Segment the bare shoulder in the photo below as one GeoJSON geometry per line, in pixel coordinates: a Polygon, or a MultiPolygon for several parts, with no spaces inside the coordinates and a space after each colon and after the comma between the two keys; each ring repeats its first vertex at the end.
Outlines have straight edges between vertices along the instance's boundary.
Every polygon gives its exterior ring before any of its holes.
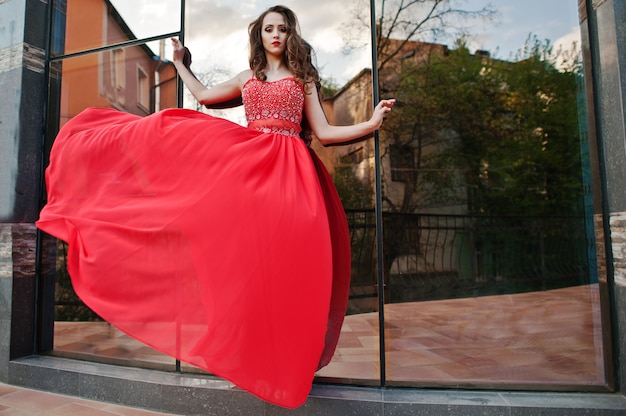
{"type": "Polygon", "coordinates": [[[310,79],[303,83],[303,88],[306,94],[317,93],[318,91],[318,85],[315,80],[311,79],[310,79]]]}
{"type": "Polygon", "coordinates": [[[241,88],[243,86],[248,80],[252,78],[253,73],[251,69],[246,69],[235,76],[235,79],[237,79],[241,88]]]}

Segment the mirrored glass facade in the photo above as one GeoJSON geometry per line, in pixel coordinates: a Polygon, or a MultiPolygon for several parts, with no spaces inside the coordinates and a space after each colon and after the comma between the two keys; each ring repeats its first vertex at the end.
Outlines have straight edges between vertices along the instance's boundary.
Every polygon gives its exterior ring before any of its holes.
{"type": "MultiPolygon", "coordinates": [[[[339,345],[331,364],[317,372],[318,381],[361,385],[446,386],[484,388],[594,390],[609,384],[607,343],[610,339],[602,281],[605,274],[596,243],[602,239],[595,138],[591,135],[576,1],[560,1],[550,15],[538,9],[531,12],[557,28],[544,32],[539,24],[515,41],[500,23],[513,20],[515,10],[503,5],[490,6],[477,1],[467,3],[481,23],[461,32],[457,15],[417,37],[394,25],[395,3],[388,3],[379,21],[380,32],[373,47],[370,36],[369,9],[323,0],[293,8],[299,15],[303,36],[313,44],[323,80],[323,104],[329,122],[341,125],[367,120],[373,105],[371,48],[376,46],[377,88],[382,97],[396,97],[398,103],[375,138],[339,147],[313,146],[332,176],[343,203],[351,232],[352,266],[350,297],[339,345]],[[325,22],[331,16],[335,19],[343,31],[325,22]]],[[[205,110],[177,82],[168,37],[174,32],[192,51],[194,73],[208,86],[229,78],[247,67],[247,24],[269,5],[234,1],[225,5],[197,0],[153,2],[151,6],[131,7],[128,2],[101,0],[54,1],[47,143],[67,120],[89,106],[111,107],[141,116],[180,105],[244,123],[241,109],[205,110]]],[[[132,366],[199,372],[123,335],[91,313],[73,293],[65,268],[64,245],[51,239],[46,243],[44,272],[55,276],[55,286],[48,286],[48,309],[55,317],[51,354],[132,366]]],[[[417,9],[409,20],[418,23],[425,15],[417,9]]]]}

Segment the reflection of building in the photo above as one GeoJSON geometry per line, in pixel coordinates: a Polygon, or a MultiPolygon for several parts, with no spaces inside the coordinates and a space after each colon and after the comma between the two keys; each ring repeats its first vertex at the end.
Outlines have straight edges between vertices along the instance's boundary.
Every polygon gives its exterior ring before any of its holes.
{"type": "MultiPolygon", "coordinates": [[[[487,52],[472,54],[464,47],[449,51],[444,45],[383,39],[382,43],[395,53],[393,57],[381,56],[380,84],[383,95],[398,97],[398,104],[381,131],[382,215],[385,227],[383,249],[389,301],[411,301],[429,299],[427,287],[433,287],[430,296],[470,296],[513,287],[535,290],[552,285],[576,285],[595,260],[595,254],[588,257],[585,248],[593,233],[585,235],[580,207],[582,199],[579,182],[580,147],[576,111],[576,86],[574,72],[548,77],[548,62],[531,67],[529,59],[517,64],[490,59],[487,52]],[[560,106],[537,104],[534,99],[546,90],[560,106]],[[542,74],[520,88],[516,81],[520,75],[526,80],[530,73],[542,74]],[[550,132],[539,140],[534,132],[540,128],[550,132]],[[537,172],[532,179],[523,179],[528,171],[537,172]],[[546,186],[544,178],[548,171],[552,185],[546,186]],[[548,112],[558,124],[542,116],[548,112]],[[511,165],[524,167],[513,171],[511,165]],[[499,218],[487,218],[497,212],[499,218]],[[569,218],[556,218],[566,213],[569,218]]],[[[342,124],[366,119],[371,104],[363,95],[369,94],[370,73],[365,70],[329,100],[334,118],[342,124]]],[[[334,168],[364,183],[373,189],[374,157],[371,142],[361,142],[348,147],[334,149],[334,168]]],[[[343,187],[348,201],[359,187],[343,187]]],[[[354,252],[363,252],[356,246],[354,252]]]]}
{"type": "MultiPolygon", "coordinates": [[[[62,63],[60,114],[62,124],[88,106],[110,107],[142,116],[163,108],[176,107],[176,73],[172,63],[161,60],[162,50],[155,54],[146,43],[133,46],[123,46],[96,53],[81,55],[66,60],[62,63]]],[[[66,20],[65,54],[77,53],[88,48],[105,48],[109,46],[135,40],[135,36],[109,0],[67,1],[66,20]]]]}
{"type": "MultiPolygon", "coordinates": [[[[336,125],[349,125],[367,119],[371,113],[372,103],[371,70],[365,68],[331,97],[325,97],[324,108],[330,123],[336,125]]],[[[373,160],[369,159],[374,156],[370,141],[363,141],[347,146],[334,147],[323,149],[315,140],[313,145],[317,144],[316,150],[332,174],[336,167],[341,167],[343,161],[356,169],[355,173],[359,179],[368,182],[373,182],[373,176],[370,176],[373,168],[373,160]]]]}
{"type": "MultiPolygon", "coordinates": [[[[371,114],[372,103],[371,84],[371,71],[367,69],[360,72],[334,95],[326,99],[326,111],[332,122],[339,125],[350,124],[367,119],[371,114]]],[[[416,65],[421,65],[433,54],[445,55],[448,51],[446,45],[409,41],[402,45],[403,41],[387,38],[385,50],[400,50],[387,60],[385,54],[379,57],[379,61],[385,61],[385,66],[379,75],[382,98],[394,96],[401,80],[401,67],[409,61],[416,65]]],[[[400,201],[403,195],[404,184],[401,179],[403,171],[415,168],[411,149],[404,149],[394,145],[393,140],[381,132],[382,177],[385,196],[385,210],[389,209],[388,202],[392,202],[397,206],[401,205],[400,201]]],[[[373,187],[374,177],[374,149],[371,141],[364,141],[347,146],[332,148],[332,156],[328,153],[325,161],[331,167],[351,166],[357,178],[373,187]]],[[[428,152],[428,147],[421,151],[428,152]]],[[[458,210],[455,206],[450,209],[458,210]]]]}
{"type": "MultiPolygon", "coordinates": [[[[399,215],[391,214],[393,207],[402,206],[402,200],[405,194],[404,172],[415,169],[415,149],[409,146],[400,147],[395,144],[393,138],[380,129],[381,174],[384,218],[386,226],[385,235],[395,242],[385,241],[385,274],[388,286],[399,280],[410,286],[410,277],[427,281],[443,278],[454,279],[470,264],[458,254],[467,244],[466,239],[457,235],[447,223],[459,223],[458,219],[433,219],[446,225],[421,225],[434,220],[415,216],[416,211],[405,212],[399,215]],[[430,232],[422,232],[421,227],[429,228],[430,232]]],[[[332,96],[325,101],[327,114],[334,124],[346,125],[365,120],[371,115],[372,103],[372,81],[371,70],[363,70],[332,96]]],[[[401,81],[402,66],[409,61],[417,66],[426,62],[432,54],[446,55],[448,51],[445,45],[409,41],[404,44],[401,40],[385,39],[386,51],[397,51],[392,58],[381,53],[379,60],[385,63],[379,74],[382,98],[395,96],[401,81]]],[[[374,189],[376,161],[373,140],[366,140],[349,145],[318,150],[325,153],[325,162],[333,172],[347,175],[362,183],[365,188],[374,189]]],[[[368,276],[372,270],[365,266],[370,262],[369,251],[353,246],[354,253],[367,253],[364,259],[353,257],[353,286],[372,294],[376,293],[376,282],[368,276]]],[[[466,214],[466,206],[438,207],[438,213],[466,214]]],[[[402,295],[387,296],[387,300],[393,299],[416,300],[425,294],[417,296],[410,290],[402,290],[402,295]]],[[[346,186],[348,192],[358,192],[358,187],[346,186]]],[[[432,150],[432,145],[420,149],[424,154],[432,150]]],[[[372,207],[375,201],[371,200],[365,207],[372,207]]],[[[368,192],[370,199],[374,197],[374,192],[368,192]]],[[[386,293],[399,292],[394,288],[386,293]]],[[[350,305],[360,302],[353,299],[350,305]]],[[[341,180],[335,175],[336,182],[341,180]]]]}

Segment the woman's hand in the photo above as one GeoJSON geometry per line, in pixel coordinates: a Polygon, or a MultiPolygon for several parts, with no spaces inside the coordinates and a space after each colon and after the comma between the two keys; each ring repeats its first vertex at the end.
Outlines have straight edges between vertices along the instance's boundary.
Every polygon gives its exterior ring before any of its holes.
{"type": "Polygon", "coordinates": [[[395,99],[384,99],[386,100],[381,100],[375,108],[372,116],[370,120],[373,126],[372,131],[379,129],[383,121],[386,117],[387,113],[391,111],[396,101],[395,99]]]}
{"type": "Polygon", "coordinates": [[[173,62],[183,62],[183,60],[185,53],[185,48],[181,41],[180,40],[175,38],[171,38],[171,40],[173,48],[173,62]]]}
{"type": "MultiPolygon", "coordinates": [[[[198,80],[191,70],[191,55],[189,51],[178,38],[171,38],[173,49],[173,56],[172,60],[178,72],[179,76],[187,88],[200,104],[209,105],[235,105],[228,102],[240,102],[238,100],[241,95],[241,90],[242,86],[251,76],[251,70],[244,71],[233,78],[227,81],[222,82],[209,89],[198,80]]],[[[218,108],[226,108],[224,107],[215,107],[218,108]]]]}

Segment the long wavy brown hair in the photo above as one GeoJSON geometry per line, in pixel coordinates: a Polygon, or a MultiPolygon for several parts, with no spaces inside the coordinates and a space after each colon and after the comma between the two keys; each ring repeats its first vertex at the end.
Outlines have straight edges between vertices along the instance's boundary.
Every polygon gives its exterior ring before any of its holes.
{"type": "Polygon", "coordinates": [[[278,5],[268,9],[249,25],[248,29],[249,33],[250,51],[249,60],[250,67],[256,78],[265,81],[266,79],[265,70],[267,66],[267,61],[264,47],[263,46],[261,35],[263,20],[267,14],[272,12],[281,14],[284,18],[287,26],[287,36],[286,47],[284,55],[284,60],[287,67],[294,75],[296,79],[303,84],[309,82],[313,82],[315,86],[319,88],[320,78],[317,70],[313,63],[311,46],[301,37],[299,25],[296,14],[285,6],[278,5]]]}

